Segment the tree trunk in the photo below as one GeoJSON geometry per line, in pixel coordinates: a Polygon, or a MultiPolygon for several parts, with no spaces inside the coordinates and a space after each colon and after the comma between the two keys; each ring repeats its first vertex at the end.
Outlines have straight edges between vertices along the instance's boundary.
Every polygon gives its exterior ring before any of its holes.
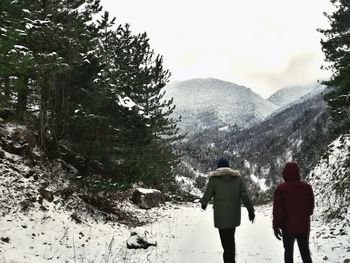
{"type": "Polygon", "coordinates": [[[4,79],[4,94],[7,101],[8,103],[10,99],[10,81],[9,76],[5,76],[4,79]]]}
{"type": "Polygon", "coordinates": [[[46,90],[48,87],[45,85],[44,84],[41,88],[40,106],[39,121],[40,142],[40,148],[45,151],[46,151],[47,141],[47,128],[48,124],[47,115],[47,102],[48,98],[46,90]]]}
{"type": "Polygon", "coordinates": [[[17,94],[17,101],[16,108],[17,112],[24,112],[27,110],[28,92],[29,94],[28,87],[28,77],[25,77],[17,94]]]}

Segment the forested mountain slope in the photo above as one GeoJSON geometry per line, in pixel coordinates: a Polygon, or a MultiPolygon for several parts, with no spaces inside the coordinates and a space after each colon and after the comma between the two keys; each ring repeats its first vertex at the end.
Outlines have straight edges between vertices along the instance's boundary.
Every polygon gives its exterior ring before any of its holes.
{"type": "Polygon", "coordinates": [[[167,98],[174,98],[175,109],[174,114],[176,117],[181,116],[181,120],[180,127],[186,131],[191,133],[207,129],[218,128],[222,128],[226,126],[237,127],[249,127],[263,120],[278,107],[272,103],[263,99],[262,97],[246,87],[233,83],[212,78],[206,79],[193,79],[175,83],[168,85],[165,89],[167,98]]]}
{"type": "Polygon", "coordinates": [[[316,82],[315,83],[311,83],[307,85],[301,85],[291,86],[285,87],[277,91],[270,96],[267,100],[281,107],[285,106],[291,103],[300,99],[304,96],[308,94],[314,94],[318,93],[323,90],[324,87],[320,84],[316,82]]]}
{"type": "Polygon", "coordinates": [[[258,124],[249,128],[236,131],[227,132],[223,132],[216,130],[211,130],[205,131],[194,136],[189,140],[179,146],[186,153],[184,159],[196,169],[202,172],[207,172],[215,167],[215,162],[219,156],[226,156],[231,162],[233,167],[240,169],[247,179],[252,185],[256,185],[257,189],[264,190],[273,186],[281,181],[281,170],[286,161],[290,160],[294,160],[299,163],[304,179],[317,162],[324,152],[328,144],[333,138],[330,129],[329,117],[327,113],[327,107],[324,101],[322,94],[317,94],[305,100],[297,102],[275,114],[258,124]]]}

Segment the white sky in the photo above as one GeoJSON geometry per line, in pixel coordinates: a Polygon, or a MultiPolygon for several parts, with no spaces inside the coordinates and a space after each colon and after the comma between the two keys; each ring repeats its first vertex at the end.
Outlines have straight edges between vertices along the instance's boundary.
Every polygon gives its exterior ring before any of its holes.
{"type": "Polygon", "coordinates": [[[172,73],[171,81],[202,77],[213,77],[247,86],[264,97],[285,86],[306,84],[328,76],[326,72],[320,70],[324,58],[321,50],[320,41],[321,35],[315,29],[328,27],[328,20],[321,14],[325,11],[333,10],[329,0],[214,0],[101,0],[101,4],[111,15],[116,17],[119,24],[130,23],[133,33],[147,32],[151,46],[155,52],[164,56],[164,64],[172,73]]]}

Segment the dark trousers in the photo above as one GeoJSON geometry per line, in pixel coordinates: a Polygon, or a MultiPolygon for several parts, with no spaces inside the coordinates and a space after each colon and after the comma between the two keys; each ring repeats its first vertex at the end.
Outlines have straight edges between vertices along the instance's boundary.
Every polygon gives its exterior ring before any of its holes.
{"type": "Polygon", "coordinates": [[[293,253],[295,240],[297,240],[298,245],[300,253],[301,256],[304,263],[312,263],[311,254],[309,248],[309,234],[298,234],[300,235],[291,234],[284,232],[283,233],[283,243],[285,251],[284,253],[284,257],[285,263],[293,263],[293,253]]]}
{"type": "Polygon", "coordinates": [[[219,232],[222,246],[224,251],[223,253],[223,257],[224,263],[235,263],[235,228],[229,228],[225,229],[219,229],[219,232]]]}

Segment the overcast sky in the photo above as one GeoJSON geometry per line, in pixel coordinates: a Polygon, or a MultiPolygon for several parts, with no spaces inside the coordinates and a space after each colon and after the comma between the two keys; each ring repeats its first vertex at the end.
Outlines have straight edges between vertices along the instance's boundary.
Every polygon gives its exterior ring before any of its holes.
{"type": "Polygon", "coordinates": [[[327,72],[319,70],[324,58],[321,50],[320,41],[321,35],[315,29],[328,27],[328,22],[322,13],[333,9],[329,0],[213,0],[101,0],[101,4],[111,15],[116,17],[119,24],[129,23],[134,33],[147,32],[151,46],[156,52],[164,56],[164,64],[172,73],[171,81],[178,80],[184,80],[192,78],[213,77],[247,86],[264,97],[285,86],[306,84],[328,76],[327,72]]]}

